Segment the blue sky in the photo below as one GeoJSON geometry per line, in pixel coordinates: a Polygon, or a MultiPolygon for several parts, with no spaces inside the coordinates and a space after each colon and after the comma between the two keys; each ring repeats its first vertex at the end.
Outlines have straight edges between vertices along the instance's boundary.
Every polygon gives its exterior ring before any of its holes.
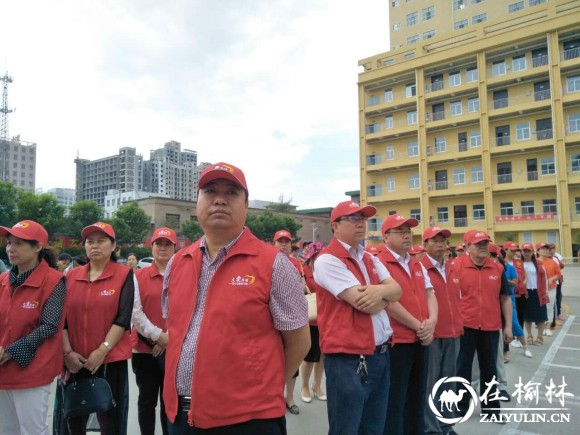
{"type": "Polygon", "coordinates": [[[71,0],[39,1],[4,2],[0,30],[0,72],[8,70],[15,81],[9,86],[9,105],[17,110],[9,117],[10,135],[20,135],[22,140],[38,143],[37,188],[74,187],[74,157],[96,159],[117,153],[119,147],[133,146],[148,159],[150,149],[160,148],[169,140],[179,141],[184,148],[198,151],[198,161],[226,161],[243,168],[248,179],[251,199],[276,200],[282,195],[301,208],[330,207],[345,199],[344,191],[359,189],[357,80],[359,59],[388,50],[388,1],[384,0],[234,0],[118,1],[80,2],[71,0]]]}

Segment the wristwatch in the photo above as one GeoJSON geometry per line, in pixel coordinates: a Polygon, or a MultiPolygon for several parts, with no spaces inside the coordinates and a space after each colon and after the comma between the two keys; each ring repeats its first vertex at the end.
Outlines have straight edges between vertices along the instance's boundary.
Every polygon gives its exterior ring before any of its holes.
{"type": "Polygon", "coordinates": [[[107,350],[107,351],[111,351],[112,347],[107,340],[102,343],[103,345],[107,350]]]}

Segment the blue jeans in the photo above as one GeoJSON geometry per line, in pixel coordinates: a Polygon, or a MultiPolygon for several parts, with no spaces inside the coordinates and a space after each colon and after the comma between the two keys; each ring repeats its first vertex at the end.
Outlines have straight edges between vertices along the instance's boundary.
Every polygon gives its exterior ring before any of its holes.
{"type": "Polygon", "coordinates": [[[324,365],[326,377],[328,417],[329,423],[329,435],[358,435],[383,434],[387,409],[390,379],[389,360],[389,349],[384,353],[377,353],[365,356],[368,372],[368,376],[365,383],[357,372],[359,364],[359,355],[341,354],[325,354],[324,365]]]}
{"type": "Polygon", "coordinates": [[[404,343],[395,344],[390,350],[391,378],[391,387],[389,395],[389,405],[387,413],[387,420],[384,435],[394,435],[413,434],[424,435],[424,421],[427,374],[428,368],[428,348],[417,342],[408,344],[404,343]]]}
{"type": "Polygon", "coordinates": [[[195,427],[189,426],[187,419],[187,413],[179,409],[174,423],[168,422],[169,435],[254,435],[258,434],[263,435],[286,435],[286,421],[284,416],[272,419],[256,419],[241,423],[207,429],[203,429],[195,427]]]}

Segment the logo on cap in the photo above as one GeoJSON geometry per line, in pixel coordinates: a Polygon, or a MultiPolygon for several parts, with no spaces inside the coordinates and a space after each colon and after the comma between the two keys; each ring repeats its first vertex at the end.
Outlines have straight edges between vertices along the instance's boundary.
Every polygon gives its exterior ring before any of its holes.
{"type": "Polygon", "coordinates": [[[158,233],[158,235],[163,236],[169,236],[171,235],[171,231],[165,230],[160,230],[158,233]]]}
{"type": "Polygon", "coordinates": [[[215,165],[213,169],[217,170],[221,170],[226,171],[232,174],[234,173],[234,169],[231,167],[227,165],[215,165]]]}
{"type": "Polygon", "coordinates": [[[17,223],[12,227],[15,228],[21,228],[25,229],[29,227],[29,224],[26,222],[22,221],[17,223]]]}

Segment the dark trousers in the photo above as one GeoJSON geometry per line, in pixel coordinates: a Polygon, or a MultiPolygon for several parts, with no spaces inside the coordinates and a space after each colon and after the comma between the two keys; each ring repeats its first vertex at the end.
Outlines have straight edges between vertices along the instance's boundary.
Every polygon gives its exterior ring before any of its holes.
{"type": "Polygon", "coordinates": [[[162,431],[164,435],[168,435],[167,422],[164,402],[162,397],[163,389],[165,354],[155,357],[147,353],[133,353],[132,362],[132,368],[136,378],[136,382],[139,390],[138,403],[138,418],[141,435],[155,435],[155,410],[159,399],[160,407],[159,414],[162,431]]]}
{"type": "Polygon", "coordinates": [[[384,432],[385,435],[423,435],[424,429],[425,402],[428,367],[428,348],[417,343],[397,343],[390,350],[391,380],[386,424],[384,432]]]}
{"type": "Polygon", "coordinates": [[[517,319],[521,327],[524,328],[524,317],[526,309],[527,299],[526,295],[522,295],[520,296],[515,298],[516,300],[516,305],[517,319]]]}
{"type": "MultiPolygon", "coordinates": [[[[490,383],[495,375],[497,381],[496,363],[498,354],[499,338],[500,334],[496,331],[483,331],[464,327],[464,334],[460,340],[460,349],[458,359],[458,376],[463,378],[470,382],[472,379],[472,368],[474,356],[476,351],[478,359],[480,371],[480,397],[484,393],[487,387],[485,382],[490,383]]],[[[481,412],[484,414],[499,414],[499,410],[493,410],[489,408],[500,408],[500,401],[488,400],[487,404],[481,402],[481,412]]],[[[469,407],[469,401],[471,397],[469,394],[465,394],[459,403],[460,415],[464,416],[469,407]]],[[[488,397],[492,395],[498,388],[494,388],[488,397]]]]}
{"type": "Polygon", "coordinates": [[[189,426],[187,419],[187,412],[179,409],[174,423],[168,422],[169,435],[249,435],[287,435],[285,416],[273,419],[256,419],[241,423],[207,429],[201,429],[194,426],[189,426]]]}
{"type": "Polygon", "coordinates": [[[559,282],[556,288],[556,298],[555,305],[554,314],[551,326],[554,327],[556,326],[556,322],[557,318],[561,313],[562,293],[562,282],[559,281],[559,282]]]}

